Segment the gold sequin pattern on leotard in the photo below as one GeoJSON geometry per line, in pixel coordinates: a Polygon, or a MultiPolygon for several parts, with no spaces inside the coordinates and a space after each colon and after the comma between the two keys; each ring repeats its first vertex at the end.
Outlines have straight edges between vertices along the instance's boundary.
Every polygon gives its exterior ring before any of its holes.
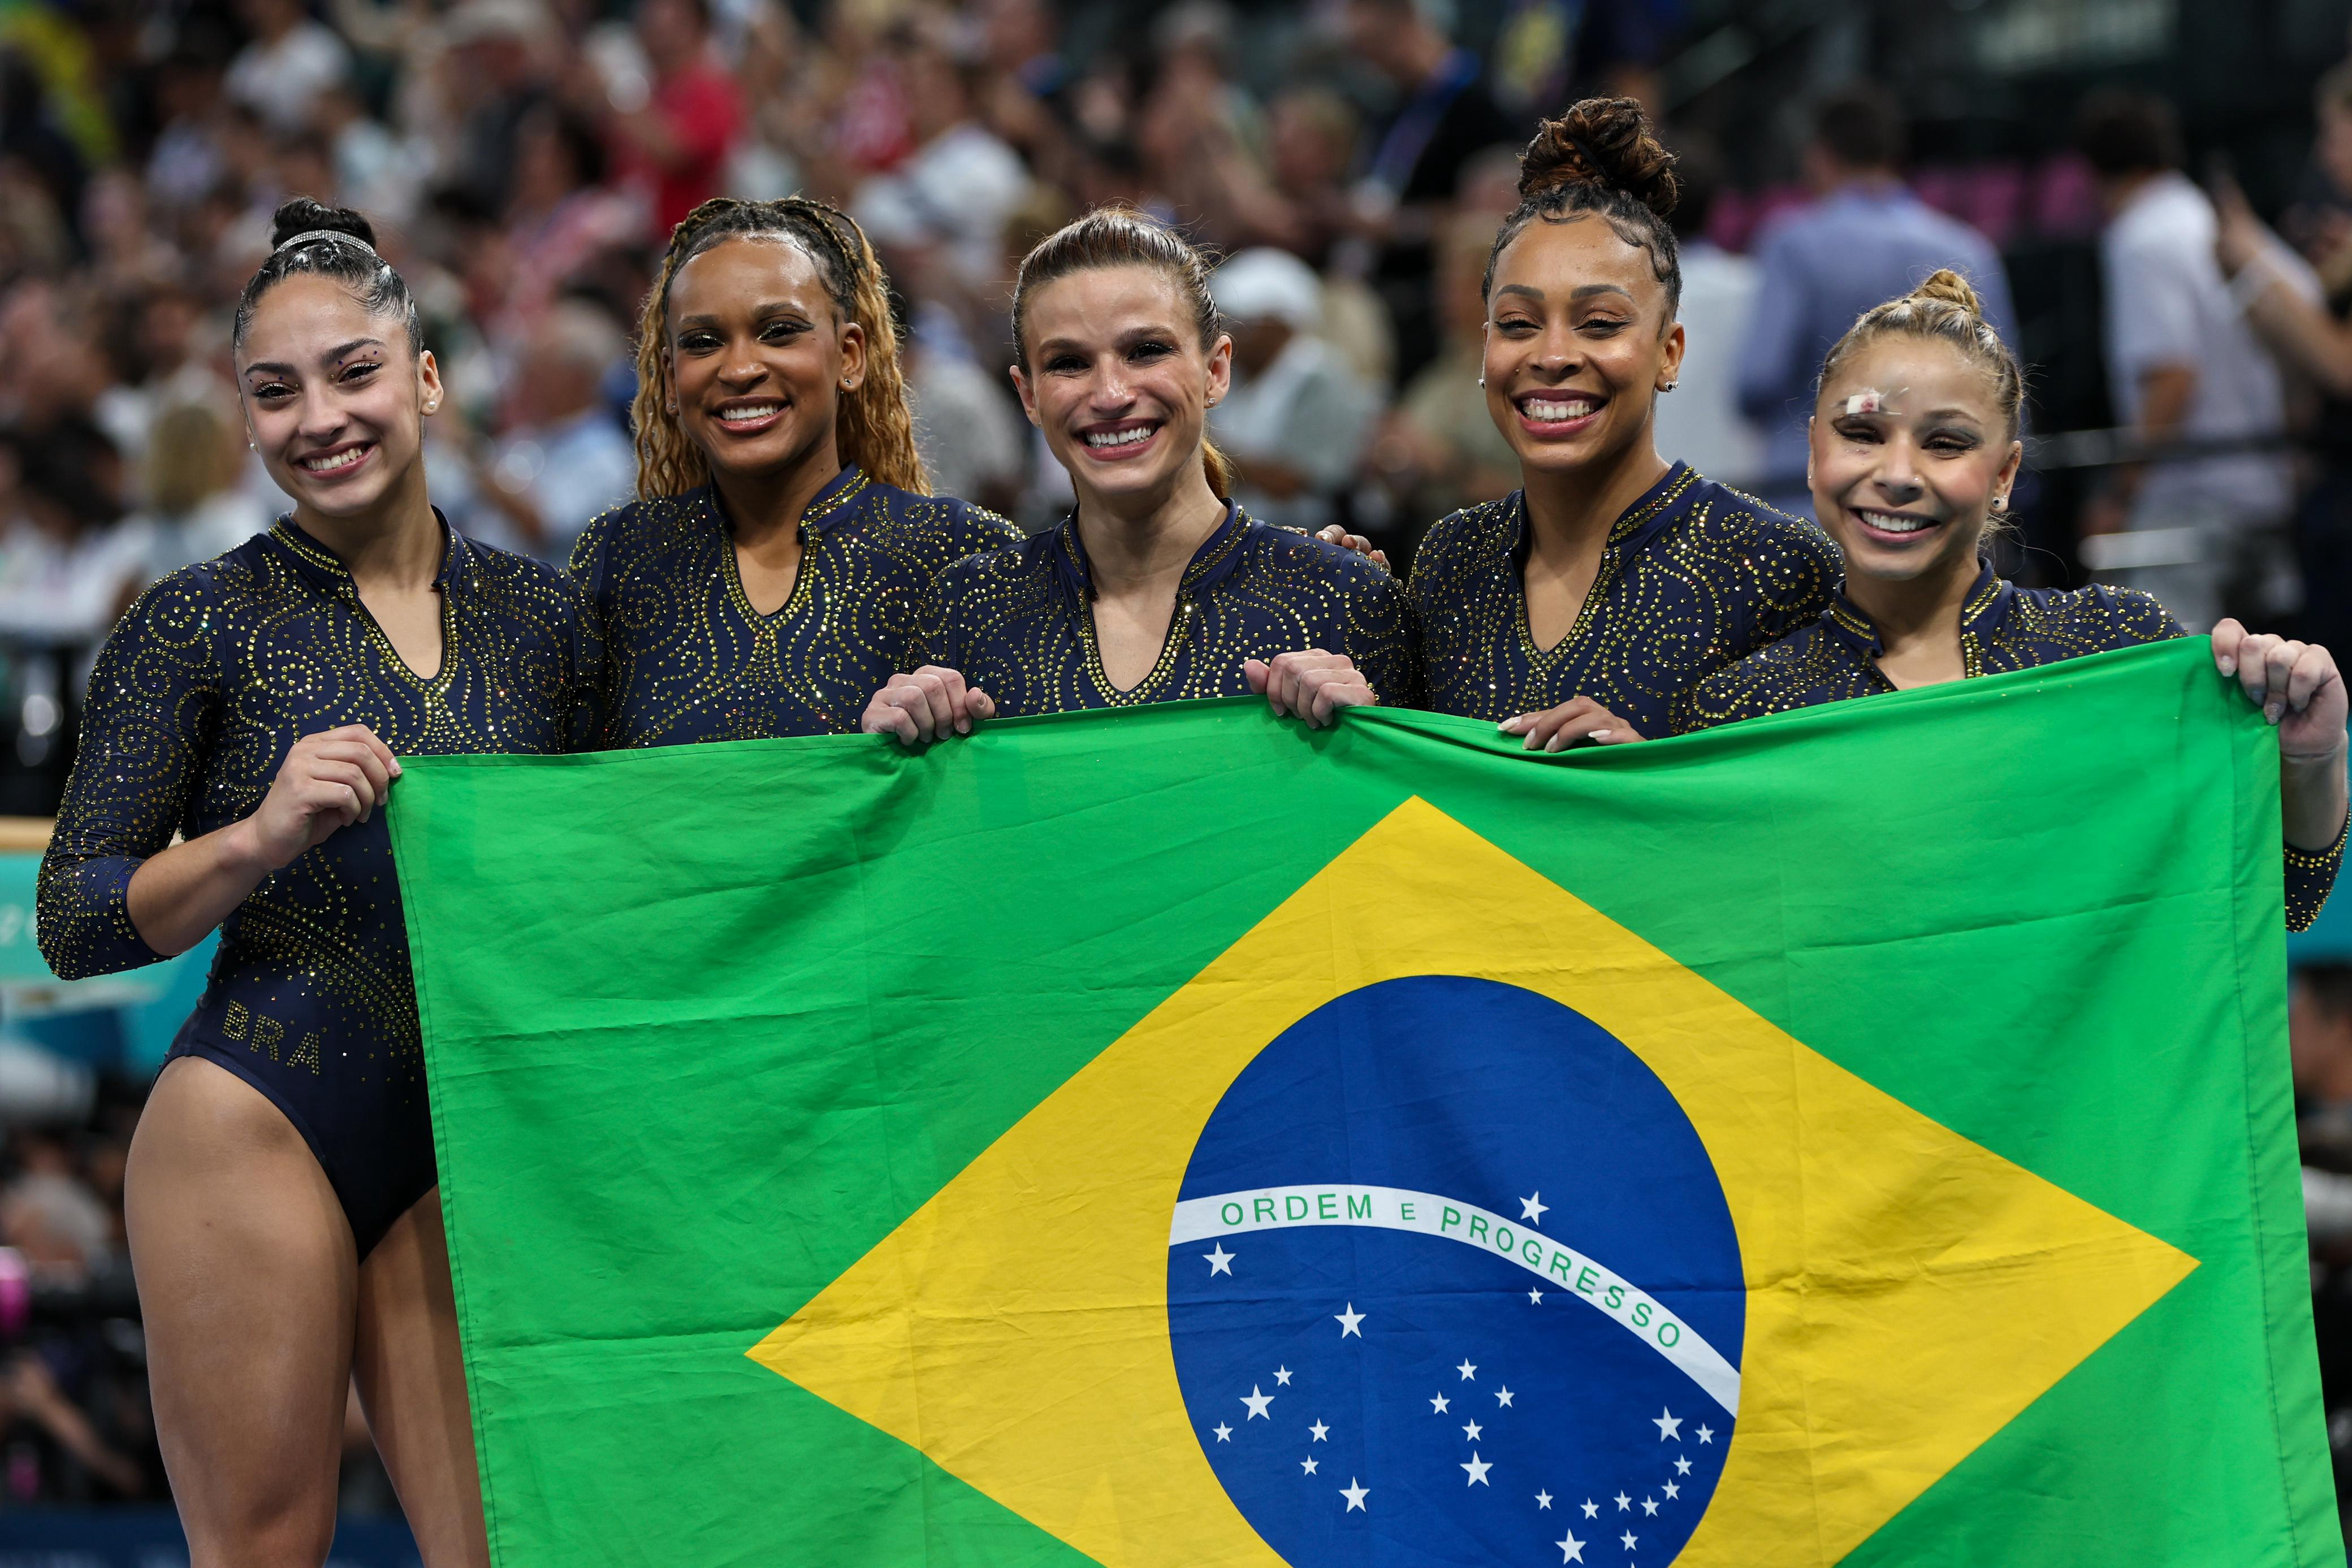
{"type": "Polygon", "coordinates": [[[1433,525],[1415,553],[1411,582],[1420,621],[1427,706],[1441,711],[1496,720],[1589,696],[1648,736],[1665,734],[1673,703],[1701,679],[1820,614],[1841,574],[1835,548],[1818,528],[1678,465],[1612,526],[1593,584],[1573,627],[1549,649],[1538,648],[1528,625],[1524,584],[1526,517],[1520,492],[1450,516],[1433,525]]]}
{"type": "Polygon", "coordinates": [[[1009,544],[1022,536],[1007,520],[954,497],[926,497],[877,483],[851,469],[813,501],[801,523],[802,559],[787,601],[770,614],[756,611],[743,590],[731,534],[710,488],[629,504],[592,522],[574,551],[572,573],[583,603],[583,673],[595,695],[585,746],[619,747],[854,731],[867,698],[906,661],[920,605],[941,570],[967,556],[1009,544]]]}
{"type": "Polygon", "coordinates": [[[1093,620],[1088,574],[1074,519],[1016,546],[973,558],[946,573],[919,659],[958,669],[1008,716],[1247,694],[1244,662],[1316,647],[1351,658],[1382,703],[1412,704],[1417,676],[1411,603],[1402,585],[1381,566],[1303,534],[1255,522],[1236,507],[1200,548],[1181,578],[1171,623],[1157,663],[1135,686],[1120,691],[1104,670],[1093,620]]]}
{"type": "MultiPolygon", "coordinates": [[[[51,967],[69,978],[152,960],[130,921],[126,895],[131,873],[180,832],[192,839],[248,816],[259,804],[295,739],[348,724],[366,724],[394,754],[559,751],[570,695],[571,601],[552,569],[450,537],[444,573],[440,667],[423,677],[401,661],[335,557],[284,522],[222,557],[171,574],[140,596],[103,648],[92,676],[80,747],[39,883],[39,939],[51,967]]],[[[274,872],[224,922],[211,983],[192,1025],[268,1054],[329,1074],[420,1082],[416,1007],[388,838],[380,810],[274,872]]]]}

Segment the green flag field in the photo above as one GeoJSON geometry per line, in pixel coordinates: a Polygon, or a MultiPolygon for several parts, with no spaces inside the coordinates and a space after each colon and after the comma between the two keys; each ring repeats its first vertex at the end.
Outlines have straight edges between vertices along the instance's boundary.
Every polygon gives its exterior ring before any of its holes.
{"type": "Polygon", "coordinates": [[[1001,722],[919,753],[873,737],[829,737],[546,758],[407,758],[390,818],[415,957],[442,1183],[493,1555],[502,1568],[1591,1565],[2341,1565],[2314,1353],[2286,1046],[2276,741],[2198,639],[1787,715],[1672,741],[1530,757],[1486,723],[1364,709],[1318,733],[1243,700],[1001,722]]]}

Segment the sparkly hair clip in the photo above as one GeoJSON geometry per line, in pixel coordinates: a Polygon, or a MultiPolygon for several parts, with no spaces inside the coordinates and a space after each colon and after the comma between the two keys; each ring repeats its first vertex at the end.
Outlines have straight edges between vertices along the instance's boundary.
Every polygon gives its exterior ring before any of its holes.
{"type": "Polygon", "coordinates": [[[379,256],[373,246],[357,235],[340,230],[313,230],[301,233],[291,236],[275,248],[274,255],[314,241],[324,240],[339,241],[359,249],[371,256],[379,256]]]}

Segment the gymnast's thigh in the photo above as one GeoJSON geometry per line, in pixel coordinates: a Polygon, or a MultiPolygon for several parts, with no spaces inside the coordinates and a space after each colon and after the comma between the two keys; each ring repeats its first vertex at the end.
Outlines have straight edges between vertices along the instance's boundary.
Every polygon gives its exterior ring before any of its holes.
{"type": "Polygon", "coordinates": [[[126,1179],[126,1218],[149,1349],[151,1383],[159,1439],[196,1568],[317,1568],[331,1543],[342,1413],[351,1373],[358,1260],[344,1207],[300,1130],[247,1079],[198,1054],[176,1056],[161,1073],[133,1140],[126,1179]]]}

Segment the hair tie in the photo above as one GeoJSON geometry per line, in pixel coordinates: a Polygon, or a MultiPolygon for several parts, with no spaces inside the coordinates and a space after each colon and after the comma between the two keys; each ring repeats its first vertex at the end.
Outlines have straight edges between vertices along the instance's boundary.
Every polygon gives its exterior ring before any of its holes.
{"type": "Polygon", "coordinates": [[[290,237],[274,248],[273,255],[315,241],[323,240],[341,241],[361,250],[371,256],[381,259],[373,246],[357,235],[340,230],[314,230],[301,233],[290,237]]]}
{"type": "Polygon", "coordinates": [[[1592,149],[1580,138],[1562,127],[1561,134],[1586,164],[1591,177],[1597,181],[1605,181],[1601,164],[1592,149]]]}

